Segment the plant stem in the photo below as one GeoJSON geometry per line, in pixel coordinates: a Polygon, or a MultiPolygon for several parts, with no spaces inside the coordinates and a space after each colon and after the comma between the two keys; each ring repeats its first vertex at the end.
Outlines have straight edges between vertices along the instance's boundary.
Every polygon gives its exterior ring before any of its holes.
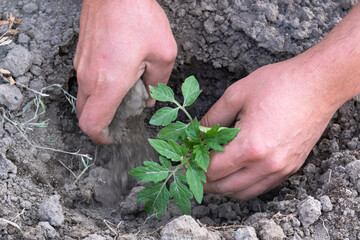
{"type": "Polygon", "coordinates": [[[174,103],[187,115],[187,117],[191,120],[189,121],[193,121],[193,120],[191,116],[187,110],[186,110],[184,106],[182,106],[178,101],[177,103],[176,99],[174,103]]]}

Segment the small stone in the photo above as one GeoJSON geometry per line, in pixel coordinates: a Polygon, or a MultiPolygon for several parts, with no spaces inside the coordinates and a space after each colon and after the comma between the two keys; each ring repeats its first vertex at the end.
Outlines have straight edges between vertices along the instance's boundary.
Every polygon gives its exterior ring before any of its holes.
{"type": "Polygon", "coordinates": [[[105,238],[99,235],[95,234],[92,234],[87,237],[83,239],[85,240],[107,240],[105,238]]]}
{"type": "Polygon", "coordinates": [[[281,227],[274,222],[274,220],[270,219],[271,220],[265,219],[261,219],[257,224],[258,234],[260,239],[267,240],[281,240],[285,238],[285,235],[281,227]]]}
{"type": "Polygon", "coordinates": [[[236,230],[234,234],[234,240],[258,240],[255,229],[253,227],[249,226],[244,226],[246,227],[242,227],[236,230]]]}
{"type": "Polygon", "coordinates": [[[25,48],[19,45],[16,45],[15,47],[11,49],[3,61],[1,65],[1,67],[10,71],[11,71],[13,77],[18,77],[23,75],[29,70],[33,63],[34,58],[32,54],[25,48]]]}
{"type": "Polygon", "coordinates": [[[208,207],[201,205],[197,206],[192,209],[192,216],[196,219],[197,219],[201,218],[210,214],[210,209],[208,207]]]}
{"type": "Polygon", "coordinates": [[[215,28],[215,22],[211,19],[210,18],[204,22],[204,26],[205,30],[208,34],[212,34],[216,29],[215,28]]]}
{"type": "Polygon", "coordinates": [[[331,139],[335,137],[339,137],[339,136],[341,132],[341,126],[338,124],[333,124],[329,131],[328,135],[331,139]]]}
{"type": "Polygon", "coordinates": [[[42,69],[38,66],[34,65],[30,68],[30,71],[33,75],[38,76],[40,76],[41,72],[42,74],[42,69]]]}
{"type": "Polygon", "coordinates": [[[54,195],[52,196],[47,198],[39,207],[38,213],[39,215],[40,220],[44,221],[48,221],[51,225],[56,227],[61,225],[64,221],[64,217],[63,213],[62,208],[59,201],[60,197],[59,195],[54,195]]]}
{"type": "Polygon", "coordinates": [[[40,153],[40,158],[42,162],[46,163],[50,161],[51,157],[51,155],[47,153],[42,153],[41,155],[40,153]]]}
{"type": "Polygon", "coordinates": [[[118,240],[137,240],[137,239],[136,235],[132,234],[125,234],[120,236],[119,236],[118,240]]]}
{"type": "Polygon", "coordinates": [[[267,7],[265,9],[265,15],[267,20],[271,22],[274,22],[275,23],[277,19],[278,14],[279,16],[278,6],[272,3],[269,3],[267,7]]]}
{"type": "Polygon", "coordinates": [[[20,202],[20,207],[26,209],[26,210],[30,210],[32,206],[31,202],[23,200],[20,202]]]}
{"type": "Polygon", "coordinates": [[[47,222],[39,222],[37,226],[37,228],[39,228],[43,231],[46,238],[49,239],[54,239],[59,237],[59,235],[53,227],[47,222]]]}
{"type": "Polygon", "coordinates": [[[291,240],[302,240],[302,239],[296,232],[293,237],[292,236],[291,240]]]}
{"type": "Polygon", "coordinates": [[[345,169],[350,178],[351,183],[355,185],[356,185],[358,180],[359,180],[360,176],[360,160],[355,160],[346,165],[345,169]]]}
{"type": "Polygon", "coordinates": [[[21,92],[16,85],[9,86],[11,85],[8,84],[4,84],[0,85],[0,104],[4,105],[10,110],[16,110],[21,104],[23,100],[23,96],[21,92]]]}
{"type": "Polygon", "coordinates": [[[31,2],[25,5],[24,6],[22,10],[26,13],[32,13],[37,11],[38,9],[38,5],[34,3],[31,2]]]}
{"type": "Polygon", "coordinates": [[[28,86],[28,85],[30,81],[30,77],[25,75],[17,78],[16,77],[16,82],[17,82],[23,85],[28,86]]]}
{"type": "Polygon", "coordinates": [[[299,212],[299,218],[303,226],[306,228],[318,220],[321,215],[321,206],[322,208],[320,201],[316,200],[312,196],[308,196],[305,200],[301,201],[298,206],[299,212]]]}
{"type": "Polygon", "coordinates": [[[322,211],[327,212],[331,211],[333,208],[333,206],[329,197],[330,196],[324,195],[320,197],[320,201],[322,206],[322,211]]]}
{"type": "Polygon", "coordinates": [[[120,208],[120,213],[126,215],[132,215],[136,213],[140,212],[143,210],[143,206],[144,204],[139,203],[136,201],[137,197],[137,195],[140,191],[144,189],[144,187],[140,186],[139,187],[135,187],[131,190],[130,194],[126,197],[124,201],[122,201],[120,205],[121,209],[120,208]]]}
{"type": "Polygon", "coordinates": [[[219,232],[213,232],[209,231],[205,228],[199,226],[198,223],[190,216],[184,215],[177,218],[165,225],[161,232],[161,240],[185,239],[208,240],[221,240],[219,232]]]}
{"type": "Polygon", "coordinates": [[[218,217],[223,218],[230,220],[232,220],[236,219],[237,216],[235,212],[232,208],[232,206],[231,202],[228,202],[224,203],[219,206],[218,207],[218,217]]]}
{"type": "Polygon", "coordinates": [[[284,36],[279,33],[277,29],[271,26],[269,27],[265,27],[260,33],[257,38],[259,42],[259,46],[264,48],[268,50],[273,53],[278,53],[282,51],[284,47],[285,41],[284,36]]]}
{"type": "Polygon", "coordinates": [[[0,155],[0,179],[3,180],[7,179],[9,173],[13,173],[16,174],[17,172],[17,167],[9,160],[3,155],[0,155]]]}
{"type": "Polygon", "coordinates": [[[22,44],[28,44],[30,40],[30,38],[25,34],[24,33],[20,33],[18,38],[18,42],[22,44]]]}
{"type": "Polygon", "coordinates": [[[199,221],[204,224],[208,226],[214,226],[215,224],[215,223],[210,217],[206,216],[205,216],[201,218],[200,217],[199,221]]]}

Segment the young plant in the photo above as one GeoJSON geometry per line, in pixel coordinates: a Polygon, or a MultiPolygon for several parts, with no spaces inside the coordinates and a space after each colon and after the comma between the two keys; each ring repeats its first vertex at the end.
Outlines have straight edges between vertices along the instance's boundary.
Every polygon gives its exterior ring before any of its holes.
{"type": "Polygon", "coordinates": [[[146,202],[145,206],[145,210],[149,215],[156,214],[158,218],[161,218],[163,212],[167,210],[170,198],[173,198],[175,203],[184,214],[190,214],[191,208],[190,200],[194,197],[197,202],[201,204],[203,197],[203,185],[206,181],[206,174],[210,161],[210,150],[224,151],[223,144],[226,144],[236,136],[240,129],[236,128],[229,128],[221,127],[217,124],[211,128],[200,126],[198,119],[192,117],[185,108],[193,104],[201,92],[199,85],[194,76],[190,76],[183,83],[181,89],[184,100],[182,106],[174,97],[174,93],[171,88],[163,84],[159,83],[157,88],[150,86],[150,96],[160,102],[168,102],[173,103],[176,107],[164,107],[160,109],[154,114],[150,120],[150,124],[158,126],[165,126],[158,133],[158,139],[149,139],[149,143],[160,155],[159,160],[160,164],[150,161],[145,161],[143,166],[137,167],[129,172],[130,175],[144,182],[152,182],[139,192],[137,198],[137,202],[146,202]],[[184,123],[176,120],[179,110],[183,111],[189,119],[189,123],[184,123]],[[170,183],[170,179],[174,180],[170,183]]]}

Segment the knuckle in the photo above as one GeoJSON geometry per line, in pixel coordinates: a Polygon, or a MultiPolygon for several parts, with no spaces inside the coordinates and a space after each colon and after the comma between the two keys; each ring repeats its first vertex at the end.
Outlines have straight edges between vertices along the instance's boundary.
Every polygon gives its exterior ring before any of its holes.
{"type": "Polygon", "coordinates": [[[224,100],[226,104],[233,104],[238,101],[237,100],[239,95],[239,90],[236,88],[232,86],[230,86],[230,87],[226,89],[223,95],[223,100],[224,100]]]}
{"type": "Polygon", "coordinates": [[[215,182],[215,181],[219,179],[215,176],[217,175],[215,175],[210,172],[209,171],[206,175],[206,177],[208,182],[215,182]]]}
{"type": "Polygon", "coordinates": [[[269,160],[268,160],[266,165],[268,173],[277,173],[282,171],[286,166],[286,161],[285,161],[281,158],[273,158],[269,160]]]}
{"type": "Polygon", "coordinates": [[[161,53],[161,58],[165,63],[172,64],[174,62],[177,55],[177,47],[176,42],[172,43],[171,43],[169,47],[162,50],[161,53]]]}
{"type": "Polygon", "coordinates": [[[253,141],[248,141],[246,145],[245,146],[245,152],[246,158],[254,161],[255,160],[261,160],[266,158],[268,154],[268,150],[266,146],[263,144],[261,144],[261,141],[251,140],[253,141]]]}
{"type": "Polygon", "coordinates": [[[88,120],[83,118],[80,118],[79,121],[79,126],[82,130],[84,132],[88,135],[91,135],[93,130],[93,128],[91,128],[91,127],[88,120]]]}

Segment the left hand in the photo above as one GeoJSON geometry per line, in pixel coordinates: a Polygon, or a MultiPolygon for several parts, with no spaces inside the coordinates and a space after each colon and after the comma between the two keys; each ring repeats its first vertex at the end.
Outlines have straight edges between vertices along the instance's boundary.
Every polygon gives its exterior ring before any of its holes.
{"type": "Polygon", "coordinates": [[[207,126],[212,126],[218,123],[222,126],[230,126],[236,121],[235,127],[240,128],[240,132],[229,144],[224,147],[225,152],[211,152],[211,160],[207,174],[207,182],[204,186],[204,191],[221,194],[238,199],[250,199],[278,185],[301,167],[309,153],[322,134],[332,116],[338,107],[328,101],[328,91],[324,84],[324,77],[310,65],[306,66],[299,56],[287,61],[262,67],[247,77],[235,83],[226,90],[224,94],[202,119],[201,124],[207,126]]]}

